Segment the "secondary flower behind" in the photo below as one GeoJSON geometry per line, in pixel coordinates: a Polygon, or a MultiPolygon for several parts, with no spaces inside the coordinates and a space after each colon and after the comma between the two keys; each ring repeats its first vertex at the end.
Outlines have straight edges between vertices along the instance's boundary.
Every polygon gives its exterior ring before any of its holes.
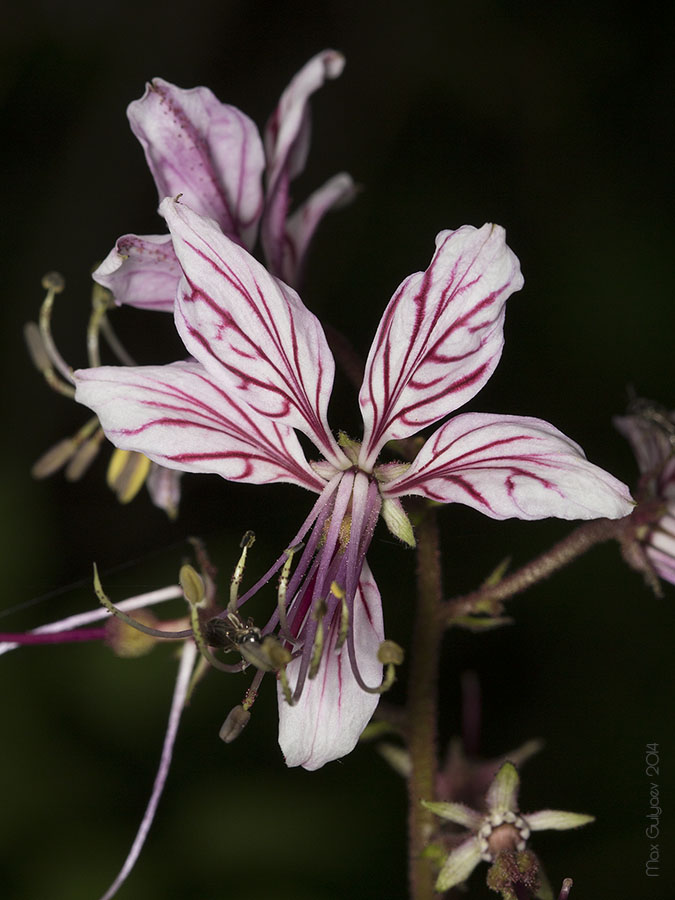
{"type": "MultiPolygon", "coordinates": [[[[514,764],[508,761],[502,765],[488,789],[485,800],[486,812],[479,812],[460,803],[422,801],[423,805],[442,818],[468,830],[470,834],[453,849],[443,864],[436,883],[436,890],[444,892],[466,880],[481,861],[496,863],[500,854],[525,851],[531,832],[550,829],[563,830],[579,827],[593,821],[593,816],[556,810],[544,810],[522,815],[518,808],[519,775],[514,764]]],[[[533,857],[532,884],[527,886],[534,889],[534,896],[543,900],[552,900],[552,893],[533,857]]],[[[503,896],[521,896],[504,891],[503,896]]],[[[501,885],[500,891],[507,886],[501,885]]]]}
{"type": "Polygon", "coordinates": [[[364,426],[363,440],[335,439],[328,425],[327,411],[335,365],[321,326],[293,289],[272,275],[214,222],[178,200],[167,198],[161,204],[182,273],[173,308],[177,329],[191,358],[167,366],[95,368],[76,372],[77,399],[95,411],[109,439],[120,448],[139,451],[161,465],[184,471],[217,473],[229,480],[261,484],[292,482],[319,495],[308,518],[262,581],[238,599],[239,606],[288,561],[289,549],[298,562],[262,635],[275,631],[293,656],[287,671],[293,689],[287,703],[279,686],[280,743],[288,764],[314,769],[351,751],[377,704],[382,667],[377,655],[384,637],[380,593],[365,559],[379,515],[402,541],[415,543],[400,497],[414,494],[443,503],[462,502],[496,519],[622,517],[633,508],[627,487],[586,460],[580,448],[547,422],[532,418],[473,413],[457,416],[433,432],[412,463],[377,463],[386,442],[406,438],[442,419],[471,399],[489,379],[501,356],[505,300],[523,285],[517,258],[506,245],[503,228],[491,225],[440,232],[429,268],[405,278],[387,306],[369,354],[359,400],[364,426]],[[309,438],[323,458],[308,462],[295,430],[309,438]]]}
{"type": "Polygon", "coordinates": [[[633,515],[635,523],[635,542],[625,545],[624,554],[631,565],[642,573],[657,595],[661,593],[658,577],[675,585],[675,413],[648,401],[636,398],[629,406],[627,415],[613,418],[615,426],[629,442],[638,463],[640,478],[636,493],[638,506],[633,515]]]}
{"type": "MultiPolygon", "coordinates": [[[[128,105],[130,126],[143,147],[160,199],[180,193],[194,210],[215,220],[227,235],[251,251],[260,235],[268,270],[294,285],[299,281],[312,237],[325,212],[349,202],[357,191],[349,174],[337,173],[289,215],[291,182],[303,171],[309,151],[311,131],[309,99],[328,79],[338,78],[344,67],[344,57],[333,50],[324,50],[308,61],[287,86],[261,137],[253,121],[236,107],[220,102],[208,88],[181,89],[158,77],[148,84],[144,97],[128,105]]],[[[169,235],[126,235],[122,236],[92,277],[113,292],[116,303],[171,312],[181,271],[169,235]]]]}

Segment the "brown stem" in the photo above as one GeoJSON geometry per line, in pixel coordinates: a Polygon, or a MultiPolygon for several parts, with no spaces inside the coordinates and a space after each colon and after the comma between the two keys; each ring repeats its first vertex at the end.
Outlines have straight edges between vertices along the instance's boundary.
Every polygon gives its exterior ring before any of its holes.
{"type": "Polygon", "coordinates": [[[434,878],[430,860],[421,857],[433,831],[433,814],[421,806],[420,799],[434,799],[437,761],[437,687],[440,649],[443,631],[439,624],[439,611],[442,601],[442,593],[439,539],[436,512],[430,509],[417,528],[417,578],[418,594],[410,660],[408,702],[409,751],[413,770],[408,781],[409,801],[409,869],[411,900],[430,900],[434,895],[434,878]]]}
{"type": "Polygon", "coordinates": [[[480,611],[487,611],[494,615],[500,612],[502,602],[554,573],[597,544],[613,539],[618,539],[625,528],[625,520],[598,519],[583,524],[556,545],[515,572],[494,584],[487,584],[468,594],[450,600],[443,604],[439,614],[449,626],[455,619],[480,611]]]}

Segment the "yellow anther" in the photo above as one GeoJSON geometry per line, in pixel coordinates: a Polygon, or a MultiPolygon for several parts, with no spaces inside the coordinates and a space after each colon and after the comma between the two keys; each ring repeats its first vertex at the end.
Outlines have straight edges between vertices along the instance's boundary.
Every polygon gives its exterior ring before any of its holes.
{"type": "Polygon", "coordinates": [[[112,455],[107,474],[107,484],[115,493],[119,502],[123,504],[129,503],[137,495],[144,483],[150,471],[151,461],[141,453],[116,448],[112,455]]]}
{"type": "Polygon", "coordinates": [[[206,596],[204,581],[191,565],[186,564],[181,567],[179,574],[179,583],[188,602],[191,606],[202,606],[205,604],[206,596]]]}
{"type": "Polygon", "coordinates": [[[73,482],[79,480],[86,472],[98,454],[102,443],[105,437],[104,433],[102,429],[98,429],[90,439],[83,442],[73,455],[65,471],[65,476],[67,480],[73,482]]]}

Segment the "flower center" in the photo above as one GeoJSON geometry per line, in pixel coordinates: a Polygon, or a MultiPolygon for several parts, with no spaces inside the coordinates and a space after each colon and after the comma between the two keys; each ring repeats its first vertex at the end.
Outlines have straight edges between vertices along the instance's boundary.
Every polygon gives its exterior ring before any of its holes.
{"type": "Polygon", "coordinates": [[[530,834],[530,830],[525,820],[520,816],[510,811],[500,813],[493,813],[487,817],[478,834],[481,857],[484,861],[493,862],[499,853],[504,850],[524,850],[530,834]]]}

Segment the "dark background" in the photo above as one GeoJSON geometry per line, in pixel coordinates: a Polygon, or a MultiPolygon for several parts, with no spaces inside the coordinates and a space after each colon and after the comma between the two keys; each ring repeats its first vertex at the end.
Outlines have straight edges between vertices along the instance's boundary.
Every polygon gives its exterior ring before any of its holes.
{"type": "MultiPolygon", "coordinates": [[[[57,302],[53,328],[62,353],[75,367],[84,363],[90,268],[122,233],[162,231],[153,183],[125,118],[125,107],[154,75],[186,87],[204,84],[263,124],[291,76],[318,50],[332,45],[347,56],[346,72],[314,98],[314,144],[308,170],[294,192],[299,199],[339,169],[349,170],[364,189],[356,203],[323,223],[301,295],[314,311],[349,334],[365,355],[383,307],[402,278],[428,264],[437,230],[490,220],[503,224],[523,267],[527,287],[509,302],[505,352],[497,373],[468,409],[541,416],[580,442],[591,459],[630,483],[637,475],[629,450],[610,423],[625,406],[627,386],[673,407],[673,13],[648,2],[627,12],[619,3],[448,2],[318,3],[217,2],[84,4],[32,2],[17,4],[0,37],[4,410],[2,483],[3,609],[33,603],[0,619],[1,630],[26,628],[93,605],[89,565],[96,559],[114,600],[173,582],[191,534],[204,536],[226,586],[246,528],[258,534],[247,579],[275,559],[308,511],[311,499],[295,488],[232,486],[214,477],[186,478],[181,520],[171,525],[143,493],[130,507],[118,508],[104,484],[106,452],[82,483],[32,482],[28,468],[45,449],[83,423],[87,412],[50,392],[29,363],[21,339],[21,324],[38,313],[43,272],[58,268],[67,278],[68,290],[57,302]]],[[[536,735],[547,747],[524,771],[522,810],[556,807],[596,813],[599,822],[581,832],[534,836],[554,885],[573,875],[573,898],[671,897],[673,864],[672,586],[657,600],[609,545],[509,605],[517,624],[488,635],[449,634],[441,688],[443,740],[460,729],[458,675],[469,668],[479,673],[484,695],[483,752],[493,757],[536,735]],[[645,878],[649,779],[644,772],[645,744],[661,744],[663,821],[661,877],[645,878]]],[[[181,726],[173,769],[149,842],[121,899],[327,900],[407,896],[403,785],[369,746],[315,773],[285,769],[277,745],[273,684],[266,684],[246,733],[229,748],[217,739],[218,728],[249,682],[212,673],[199,688],[181,726]]],[[[2,659],[3,736],[0,751],[0,895],[8,900],[96,900],[115,874],[135,832],[154,777],[176,667],[171,646],[131,662],[93,645],[20,650],[2,659]]],[[[572,530],[570,523],[493,522],[457,506],[442,513],[447,595],[475,587],[505,555],[521,564],[572,530]]],[[[413,558],[379,528],[369,557],[383,592],[388,635],[406,646],[414,609],[413,558]]],[[[122,309],[113,320],[135,357],[174,360],[181,352],[168,318],[122,309]]],[[[340,380],[330,421],[358,436],[355,400],[340,380]]],[[[471,881],[471,897],[485,897],[484,868],[471,881]]]]}

